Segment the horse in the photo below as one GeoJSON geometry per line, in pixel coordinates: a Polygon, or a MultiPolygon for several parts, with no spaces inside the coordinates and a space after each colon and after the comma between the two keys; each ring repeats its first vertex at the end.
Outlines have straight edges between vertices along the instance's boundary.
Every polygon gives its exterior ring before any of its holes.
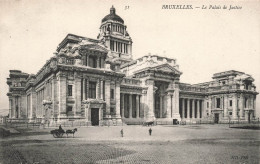
{"type": "Polygon", "coordinates": [[[74,138],[74,134],[77,130],[77,128],[76,128],[72,130],[66,130],[66,134],[68,138],[68,134],[73,134],[73,138],[74,138]]]}

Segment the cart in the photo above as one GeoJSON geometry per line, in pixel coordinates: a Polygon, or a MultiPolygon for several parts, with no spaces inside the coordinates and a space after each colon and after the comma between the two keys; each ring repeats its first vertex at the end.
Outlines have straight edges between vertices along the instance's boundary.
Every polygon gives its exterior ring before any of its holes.
{"type": "Polygon", "coordinates": [[[56,130],[51,130],[51,132],[50,132],[53,136],[55,138],[61,138],[65,132],[63,129],[54,129],[56,130]]]}

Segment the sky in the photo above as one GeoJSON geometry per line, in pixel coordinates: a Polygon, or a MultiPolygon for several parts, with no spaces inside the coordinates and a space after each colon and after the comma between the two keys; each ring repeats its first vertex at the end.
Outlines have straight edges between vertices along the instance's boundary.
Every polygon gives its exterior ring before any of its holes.
{"type": "MultiPolygon", "coordinates": [[[[116,9],[116,13],[124,19],[128,31],[133,41],[133,59],[138,58],[149,53],[165,56],[177,59],[182,76],[179,81],[192,84],[211,81],[214,73],[230,70],[236,70],[244,72],[253,76],[258,93],[260,86],[260,5],[259,0],[246,2],[242,1],[202,1],[198,2],[192,1],[155,1],[149,2],[142,0],[137,1],[131,0],[118,1],[104,0],[97,1],[83,0],[47,0],[43,1],[25,0],[0,0],[0,94],[0,109],[8,109],[8,98],[6,95],[8,88],[6,81],[9,75],[9,70],[14,69],[29,73],[35,74],[55,52],[58,45],[65,37],[69,33],[97,39],[102,18],[109,14],[110,8],[113,4],[116,9]],[[194,10],[182,9],[162,9],[162,5],[192,5],[194,10]],[[223,5],[230,6],[238,6],[243,8],[234,10],[223,9],[223,5]],[[220,5],[221,9],[201,9],[203,5],[209,7],[209,5],[216,6],[220,5]]],[[[260,116],[260,98],[258,95],[257,100],[257,115],[260,116]]]]}

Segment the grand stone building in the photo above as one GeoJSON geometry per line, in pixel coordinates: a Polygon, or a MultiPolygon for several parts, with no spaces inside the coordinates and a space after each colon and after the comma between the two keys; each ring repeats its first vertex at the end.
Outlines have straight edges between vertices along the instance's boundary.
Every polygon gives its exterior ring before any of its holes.
{"type": "Polygon", "coordinates": [[[9,98],[9,118],[15,120],[22,120],[27,119],[31,121],[38,119],[50,122],[61,122],[71,120],[85,122],[89,122],[93,125],[99,125],[101,121],[121,123],[135,123],[156,120],[161,123],[175,119],[188,122],[203,121],[228,122],[229,119],[234,120],[249,121],[255,118],[256,102],[256,87],[253,83],[254,79],[246,73],[233,70],[214,74],[212,81],[193,85],[179,82],[182,74],[175,59],[149,54],[135,60],[132,59],[132,40],[126,29],[127,29],[123,19],[117,15],[114,7],[112,7],[109,14],[103,18],[100,27],[100,32],[97,39],[93,39],[72,34],[68,34],[59,45],[53,57],[49,59],[36,75],[24,73],[18,70],[10,70],[10,77],[6,79],[9,86],[9,91],[7,95],[9,98]]]}

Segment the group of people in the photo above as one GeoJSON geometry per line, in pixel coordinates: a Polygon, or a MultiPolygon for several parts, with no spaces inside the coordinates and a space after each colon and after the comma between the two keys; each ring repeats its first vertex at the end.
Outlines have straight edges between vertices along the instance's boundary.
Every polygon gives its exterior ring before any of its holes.
{"type": "MultiPolygon", "coordinates": [[[[152,129],[151,128],[148,130],[149,132],[150,137],[152,134],[152,129]]],[[[124,133],[122,128],[120,132],[121,134],[121,136],[122,138],[124,133]]]]}

